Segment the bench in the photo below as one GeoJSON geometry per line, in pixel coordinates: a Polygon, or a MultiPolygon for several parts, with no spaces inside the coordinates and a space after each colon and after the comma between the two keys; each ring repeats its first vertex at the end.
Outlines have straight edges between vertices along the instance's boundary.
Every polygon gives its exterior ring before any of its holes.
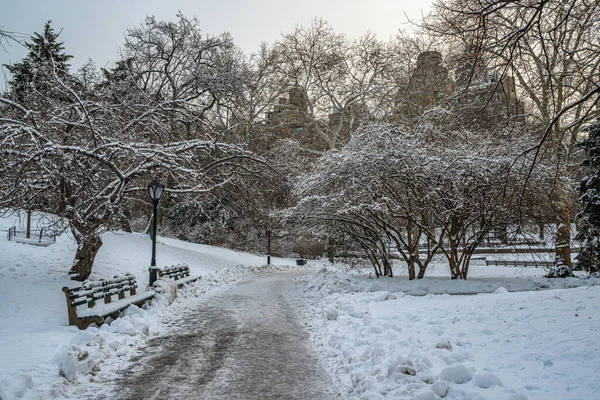
{"type": "Polygon", "coordinates": [[[501,266],[511,266],[518,267],[516,266],[531,267],[536,267],[534,268],[540,267],[549,268],[555,266],[555,262],[551,261],[545,261],[527,260],[523,261],[519,260],[520,261],[514,260],[486,260],[486,265],[501,266]]]}
{"type": "Polygon", "coordinates": [[[136,293],[137,284],[135,276],[127,274],[124,276],[116,276],[112,279],[108,280],[102,280],[95,282],[85,281],[81,286],[72,288],[64,287],[62,289],[66,297],[69,322],[69,325],[75,325],[80,329],[86,329],[90,324],[95,323],[101,325],[107,317],[117,318],[123,310],[133,304],[140,306],[155,296],[155,292],[151,291],[140,293],[136,293]],[[103,298],[103,303],[98,304],[96,303],[103,298]]]}
{"type": "Polygon", "coordinates": [[[177,285],[181,288],[184,284],[193,282],[201,278],[200,276],[190,276],[190,272],[188,264],[179,264],[168,267],[166,267],[157,270],[159,278],[169,278],[177,281],[177,285]]]}

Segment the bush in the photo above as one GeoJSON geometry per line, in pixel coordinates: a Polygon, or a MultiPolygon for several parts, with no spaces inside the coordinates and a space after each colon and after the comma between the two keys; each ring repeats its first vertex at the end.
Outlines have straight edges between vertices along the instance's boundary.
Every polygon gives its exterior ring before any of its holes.
{"type": "Polygon", "coordinates": [[[291,248],[292,252],[300,256],[300,258],[308,258],[315,259],[321,257],[325,252],[325,242],[316,237],[303,236],[291,237],[290,235],[289,239],[293,242],[291,248]]]}
{"type": "Polygon", "coordinates": [[[561,278],[574,277],[574,275],[569,267],[565,265],[560,264],[550,268],[548,272],[545,276],[547,278],[561,278]]]}

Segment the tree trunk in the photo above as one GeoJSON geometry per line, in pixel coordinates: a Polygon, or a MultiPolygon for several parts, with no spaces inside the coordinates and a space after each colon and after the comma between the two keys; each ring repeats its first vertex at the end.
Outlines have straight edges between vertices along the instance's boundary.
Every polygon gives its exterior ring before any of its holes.
{"type": "Polygon", "coordinates": [[[327,238],[326,253],[329,261],[333,264],[335,261],[334,259],[336,250],[335,248],[335,244],[334,240],[330,237],[327,238]]]}
{"type": "Polygon", "coordinates": [[[423,279],[424,275],[426,271],[426,268],[424,267],[420,267],[417,277],[417,279],[423,279]]]}
{"type": "Polygon", "coordinates": [[[571,268],[570,246],[570,206],[567,201],[561,208],[561,213],[558,221],[557,222],[557,229],[555,243],[556,248],[555,253],[555,259],[558,265],[559,264],[565,265],[571,268]]]}
{"type": "Polygon", "coordinates": [[[32,212],[29,208],[27,211],[26,231],[26,238],[28,238],[28,240],[31,236],[31,218],[32,212]]]}
{"type": "Polygon", "coordinates": [[[372,251],[366,247],[364,247],[364,248],[371,263],[374,268],[377,279],[378,278],[383,275],[382,271],[381,270],[381,266],[377,259],[376,255],[372,254],[372,251]]]}
{"type": "Polygon", "coordinates": [[[73,280],[82,281],[86,280],[90,276],[95,258],[102,244],[101,236],[96,234],[88,235],[76,237],[78,245],[73,265],[69,273],[76,275],[72,277],[73,280]]]}
{"type": "Polygon", "coordinates": [[[414,256],[411,254],[409,257],[408,264],[408,268],[409,280],[414,280],[416,275],[415,272],[415,263],[414,256]]]}
{"type": "MultiPolygon", "coordinates": [[[[465,258],[464,258],[460,276],[461,279],[466,280],[467,280],[468,270],[469,272],[470,260],[475,247],[473,248],[474,249],[469,251],[469,254],[465,255],[465,258]]],[[[463,250],[466,251],[466,250],[467,249],[463,250]]]]}
{"type": "Polygon", "coordinates": [[[448,241],[450,242],[450,252],[449,257],[447,257],[449,264],[451,275],[451,279],[456,279],[460,278],[460,266],[458,261],[459,259],[458,254],[458,250],[455,245],[452,241],[448,241]]]}
{"type": "Polygon", "coordinates": [[[393,274],[392,265],[388,258],[385,255],[383,259],[385,274],[385,276],[392,277],[393,277],[393,274]]]}

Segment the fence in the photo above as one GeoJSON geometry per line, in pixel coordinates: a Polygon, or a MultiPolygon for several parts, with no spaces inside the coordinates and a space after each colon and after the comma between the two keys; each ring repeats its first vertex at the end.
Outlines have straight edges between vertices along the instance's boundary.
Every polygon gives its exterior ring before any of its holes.
{"type": "Polygon", "coordinates": [[[51,230],[42,228],[29,231],[29,238],[26,231],[17,230],[17,227],[12,227],[8,229],[8,234],[7,236],[9,241],[15,241],[24,243],[41,244],[48,244],[52,243],[56,241],[56,234],[51,230]]]}

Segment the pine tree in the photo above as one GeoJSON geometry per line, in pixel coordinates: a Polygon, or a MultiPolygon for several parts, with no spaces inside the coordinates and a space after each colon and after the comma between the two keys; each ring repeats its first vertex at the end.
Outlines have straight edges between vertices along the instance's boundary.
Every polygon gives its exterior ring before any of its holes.
{"type": "Polygon", "coordinates": [[[55,33],[51,25],[51,20],[45,23],[43,34],[35,33],[25,45],[29,49],[29,53],[21,62],[10,65],[5,65],[12,75],[12,79],[10,82],[11,93],[17,100],[22,101],[27,93],[32,90],[45,91],[48,87],[48,81],[51,80],[54,73],[60,79],[69,79],[69,66],[68,62],[73,56],[65,54],[63,43],[58,41],[60,33],[55,33]]]}
{"type": "Polygon", "coordinates": [[[582,241],[582,249],[577,259],[579,266],[590,273],[597,273],[600,269],[600,118],[588,127],[588,138],[582,142],[585,153],[585,158],[581,164],[589,170],[590,174],[583,178],[578,188],[580,195],[579,202],[581,207],[581,211],[578,215],[578,232],[577,239],[582,241]]]}
{"type": "Polygon", "coordinates": [[[102,80],[98,88],[102,90],[104,96],[113,100],[118,101],[136,94],[138,88],[135,77],[132,74],[132,64],[134,60],[133,58],[127,58],[116,62],[114,67],[110,69],[101,68],[102,80]]]}

